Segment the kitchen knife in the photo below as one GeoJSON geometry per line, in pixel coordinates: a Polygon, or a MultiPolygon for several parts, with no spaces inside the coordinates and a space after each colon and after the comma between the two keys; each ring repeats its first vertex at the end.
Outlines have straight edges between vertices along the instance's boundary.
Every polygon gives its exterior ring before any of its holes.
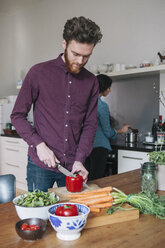
{"type": "MultiPolygon", "coordinates": [[[[57,163],[56,164],[56,168],[62,173],[67,176],[73,177],[74,175],[68,170],[61,165],[57,163]]],[[[83,186],[89,189],[91,188],[84,182],[83,181],[83,186]]]]}

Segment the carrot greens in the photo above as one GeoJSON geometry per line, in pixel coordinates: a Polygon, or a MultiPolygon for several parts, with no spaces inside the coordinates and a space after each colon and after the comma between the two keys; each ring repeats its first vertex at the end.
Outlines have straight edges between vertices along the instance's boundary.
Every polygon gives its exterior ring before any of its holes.
{"type": "Polygon", "coordinates": [[[119,206],[113,206],[113,207],[108,209],[107,212],[107,214],[111,214],[117,210],[122,208],[122,204],[127,203],[134,207],[135,208],[139,209],[140,213],[154,215],[156,215],[156,217],[161,219],[165,219],[165,196],[160,196],[160,198],[157,194],[153,194],[149,195],[141,192],[139,193],[135,193],[127,195],[123,192],[120,190],[116,188],[114,188],[112,189],[116,191],[114,193],[114,191],[110,194],[113,196],[114,200],[113,205],[120,204],[119,206]]]}

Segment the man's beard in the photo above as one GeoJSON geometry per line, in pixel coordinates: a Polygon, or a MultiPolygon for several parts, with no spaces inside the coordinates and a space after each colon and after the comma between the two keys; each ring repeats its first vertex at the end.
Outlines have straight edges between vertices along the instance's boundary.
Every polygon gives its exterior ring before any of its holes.
{"type": "Polygon", "coordinates": [[[77,63],[72,62],[74,63],[72,63],[70,62],[68,57],[67,50],[66,48],[64,52],[65,63],[69,72],[73,74],[78,74],[82,69],[86,63],[82,64],[79,68],[73,68],[73,65],[77,63]]]}

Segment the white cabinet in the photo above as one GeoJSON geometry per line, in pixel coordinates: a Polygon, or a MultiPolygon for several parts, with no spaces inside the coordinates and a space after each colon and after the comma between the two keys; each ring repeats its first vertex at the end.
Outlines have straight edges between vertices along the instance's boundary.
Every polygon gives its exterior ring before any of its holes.
{"type": "Polygon", "coordinates": [[[146,152],[133,151],[123,150],[118,150],[118,174],[129,171],[133,170],[138,169],[140,168],[142,163],[150,161],[149,160],[148,153],[146,152]]]}
{"type": "Polygon", "coordinates": [[[21,189],[23,190],[27,190],[26,173],[27,161],[27,157],[28,145],[20,138],[15,138],[5,137],[1,136],[0,141],[1,141],[0,148],[0,174],[6,174],[10,173],[15,175],[16,177],[16,187],[21,189]]]}

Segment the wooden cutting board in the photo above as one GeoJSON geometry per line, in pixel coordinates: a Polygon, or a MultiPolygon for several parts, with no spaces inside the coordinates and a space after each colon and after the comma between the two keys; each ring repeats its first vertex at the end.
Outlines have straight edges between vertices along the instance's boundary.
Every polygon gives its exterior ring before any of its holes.
{"type": "MultiPolygon", "coordinates": [[[[57,194],[60,198],[60,202],[63,201],[69,201],[69,198],[65,196],[68,194],[75,194],[73,193],[72,193],[68,191],[67,191],[66,187],[54,187],[56,188],[51,188],[47,190],[50,192],[55,192],[55,194],[57,194]]],[[[92,190],[100,188],[98,185],[94,184],[87,183],[89,184],[87,185],[91,188],[89,189],[92,190]]],[[[89,190],[88,188],[83,188],[84,189],[80,192],[90,191],[89,190]]]]}
{"type": "MultiPolygon", "coordinates": [[[[139,210],[134,209],[129,205],[128,204],[124,204],[123,206],[125,209],[130,208],[128,209],[132,208],[132,210],[127,211],[125,210],[118,210],[112,214],[111,215],[107,215],[106,212],[107,208],[103,209],[102,209],[100,213],[93,213],[91,212],[88,217],[86,227],[85,225],[85,229],[97,227],[106,225],[111,224],[123,222],[138,219],[139,217],[139,210]]],[[[55,192],[60,198],[60,202],[65,202],[69,201],[69,198],[65,196],[68,194],[74,194],[67,191],[66,187],[55,187],[57,188],[52,188],[47,191],[51,192],[55,192]]],[[[95,184],[89,184],[91,183],[88,184],[91,189],[91,190],[100,188],[99,187],[99,186],[95,184]]],[[[84,191],[88,191],[89,189],[84,188],[82,192],[84,191]]]]}
{"type": "Polygon", "coordinates": [[[125,204],[122,206],[126,209],[130,209],[132,208],[132,210],[127,211],[125,210],[118,210],[110,215],[107,215],[106,213],[107,207],[106,209],[102,209],[100,213],[90,213],[87,220],[87,225],[86,223],[85,229],[102,226],[111,224],[123,222],[132,220],[139,219],[139,210],[135,209],[134,210],[130,205],[126,204],[125,204]]]}

